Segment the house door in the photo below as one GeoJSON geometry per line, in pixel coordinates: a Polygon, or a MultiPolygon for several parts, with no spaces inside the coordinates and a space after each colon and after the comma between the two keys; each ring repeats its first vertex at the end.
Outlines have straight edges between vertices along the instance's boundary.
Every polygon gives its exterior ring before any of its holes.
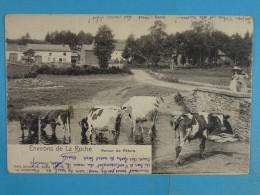
{"type": "Polygon", "coordinates": [[[17,62],[18,60],[18,53],[10,53],[9,56],[9,60],[13,62],[17,62]]]}

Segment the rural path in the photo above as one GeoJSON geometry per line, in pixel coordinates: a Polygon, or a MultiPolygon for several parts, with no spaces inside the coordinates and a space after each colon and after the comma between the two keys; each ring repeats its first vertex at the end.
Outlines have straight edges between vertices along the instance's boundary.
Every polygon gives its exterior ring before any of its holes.
{"type": "Polygon", "coordinates": [[[166,87],[170,88],[177,89],[185,91],[192,91],[195,87],[187,85],[184,85],[176,83],[172,83],[165,81],[158,80],[152,77],[147,73],[143,70],[139,69],[132,69],[131,71],[134,73],[133,78],[137,81],[144,84],[148,84],[161,87],[166,87]]]}

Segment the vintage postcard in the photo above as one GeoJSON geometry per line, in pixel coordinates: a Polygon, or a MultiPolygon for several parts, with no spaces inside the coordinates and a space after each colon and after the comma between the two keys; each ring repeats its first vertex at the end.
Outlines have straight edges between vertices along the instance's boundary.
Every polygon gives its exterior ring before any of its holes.
{"type": "Polygon", "coordinates": [[[253,49],[253,18],[249,16],[151,15],[102,15],[10,14],[5,17],[6,43],[7,121],[7,143],[8,171],[12,173],[111,174],[249,174],[252,78],[253,49]]]}

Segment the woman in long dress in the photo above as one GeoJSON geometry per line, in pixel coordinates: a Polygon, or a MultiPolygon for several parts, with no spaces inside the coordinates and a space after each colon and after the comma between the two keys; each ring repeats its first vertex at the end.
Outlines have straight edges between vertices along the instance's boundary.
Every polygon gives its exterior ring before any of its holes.
{"type": "Polygon", "coordinates": [[[238,92],[247,92],[247,82],[248,76],[243,70],[236,66],[235,66],[232,71],[232,79],[230,83],[230,86],[229,87],[231,91],[238,92]]]}

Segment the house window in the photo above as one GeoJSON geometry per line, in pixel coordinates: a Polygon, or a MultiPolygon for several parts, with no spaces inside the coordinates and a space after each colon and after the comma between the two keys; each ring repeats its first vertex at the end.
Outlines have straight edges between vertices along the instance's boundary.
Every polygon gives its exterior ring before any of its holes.
{"type": "Polygon", "coordinates": [[[62,62],[62,58],[59,58],[59,62],[62,62]]]}
{"type": "Polygon", "coordinates": [[[63,56],[66,56],[66,53],[63,53],[63,56]]]}
{"type": "Polygon", "coordinates": [[[49,56],[52,56],[52,53],[49,53],[49,56]]]}
{"type": "Polygon", "coordinates": [[[63,62],[66,62],[66,58],[63,58],[63,62]]]}

